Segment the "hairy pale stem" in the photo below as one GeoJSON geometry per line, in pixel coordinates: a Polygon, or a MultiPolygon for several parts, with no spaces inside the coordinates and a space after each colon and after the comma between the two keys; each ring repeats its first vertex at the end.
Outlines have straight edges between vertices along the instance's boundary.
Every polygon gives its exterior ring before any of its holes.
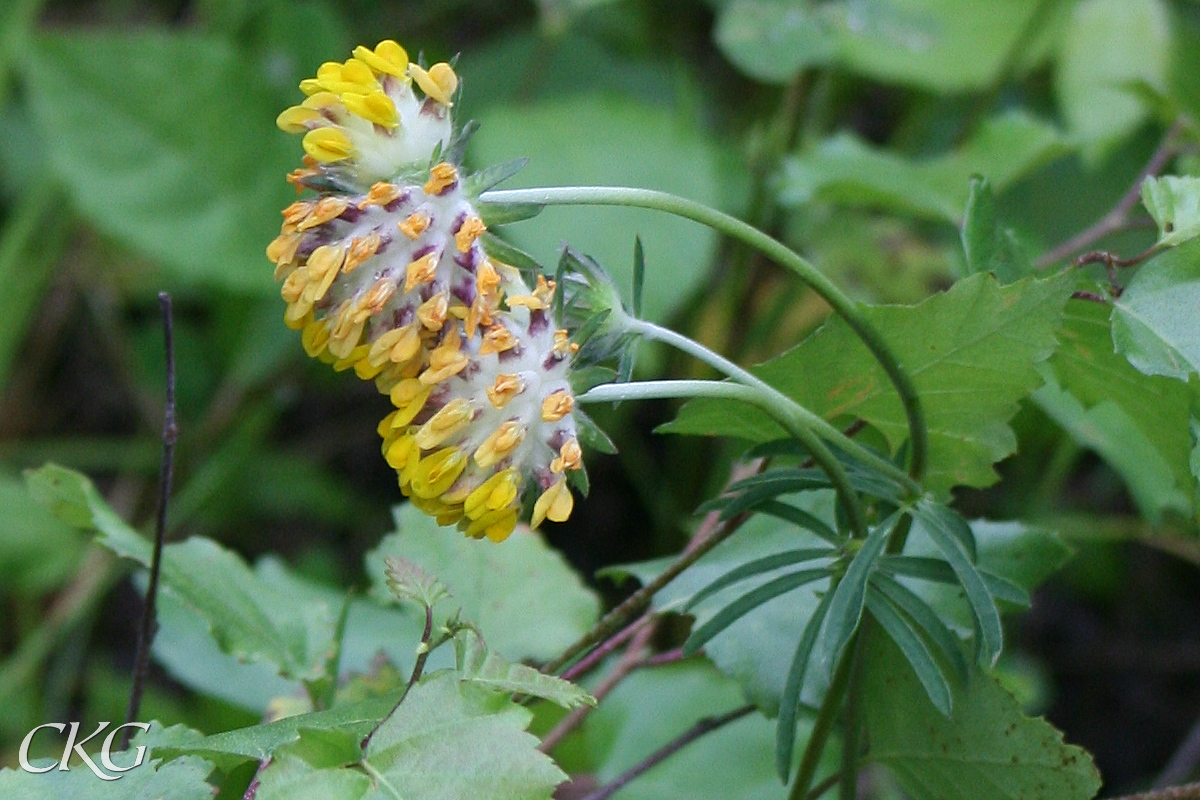
{"type": "Polygon", "coordinates": [[[927,467],[928,433],[921,402],[910,377],[876,329],[868,321],[858,306],[823,274],[805,259],[782,243],[747,223],[697,202],[663,192],[627,187],[561,187],[492,191],[483,193],[479,199],[486,203],[533,203],[543,205],[613,205],[639,207],[666,212],[701,223],[749,245],[797,275],[841,316],[876,358],[895,387],[906,413],[911,443],[910,477],[919,481],[927,467]]]}

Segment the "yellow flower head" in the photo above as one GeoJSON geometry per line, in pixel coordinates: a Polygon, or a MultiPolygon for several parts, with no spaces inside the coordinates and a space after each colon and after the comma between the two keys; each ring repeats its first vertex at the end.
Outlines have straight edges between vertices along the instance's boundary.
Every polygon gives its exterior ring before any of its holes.
{"type": "Polygon", "coordinates": [[[314,185],[330,181],[365,188],[375,182],[388,180],[411,168],[427,164],[438,145],[444,148],[449,144],[452,132],[450,109],[459,80],[449,64],[439,63],[427,70],[409,62],[406,51],[394,41],[385,40],[372,49],[359,46],[346,62],[325,62],[314,77],[301,82],[300,88],[308,98],[278,115],[277,124],[284,132],[303,134],[303,147],[312,164],[296,176],[297,183],[314,185]]]}
{"type": "Polygon", "coordinates": [[[468,536],[501,541],[511,533],[523,508],[531,506],[534,523],[566,520],[574,505],[567,478],[583,475],[574,398],[567,375],[577,348],[554,318],[554,282],[537,275],[532,290],[519,271],[490,257],[482,245],[486,226],[465,191],[459,166],[448,161],[430,164],[432,154],[450,142],[450,103],[459,81],[448,64],[437,64],[426,70],[409,63],[404,49],[387,40],[372,50],[360,47],[346,63],[329,62],[301,86],[309,98],[279,116],[280,128],[305,134],[306,168],[288,179],[318,194],[285,208],[280,235],[266,248],[286,303],[285,322],[300,331],[305,352],[373,382],[396,407],[379,425],[384,458],[397,472],[402,493],[442,524],[457,523],[468,536]]]}

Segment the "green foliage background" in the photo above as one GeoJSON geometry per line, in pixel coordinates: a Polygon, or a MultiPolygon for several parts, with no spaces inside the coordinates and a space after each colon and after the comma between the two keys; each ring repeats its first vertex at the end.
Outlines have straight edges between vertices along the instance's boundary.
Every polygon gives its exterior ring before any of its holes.
{"type": "MultiPolygon", "coordinates": [[[[258,720],[270,701],[321,679],[340,629],[342,668],[367,674],[379,649],[407,671],[420,620],[389,605],[381,562],[393,550],[417,558],[447,584],[497,653],[511,661],[550,659],[624,591],[609,579],[583,587],[598,567],[675,553],[747,444],[779,434],[766,418],[693,403],[665,430],[735,437],[723,440],[650,434],[679,410],[663,402],[595,410],[621,453],[588,459],[593,493],[566,526],[479,557],[464,541],[444,542],[403,508],[373,430],[388,403],[370,387],[308,362],[283,315],[264,252],[294,191],[282,179],[301,151],[273,122],[318,64],[388,37],[437,61],[458,54],[464,89],[457,115],[482,123],[467,155],[473,167],[529,156],[511,187],[592,183],[657,188],[718,206],[786,240],[849,292],[870,308],[927,395],[935,462],[927,486],[971,517],[1014,522],[976,524],[982,552],[992,537],[1020,539],[1043,569],[996,571],[1031,589],[1065,554],[1028,531],[1057,531],[1077,556],[1024,620],[1010,621],[1009,649],[996,671],[1030,711],[1043,712],[1098,757],[1108,792],[1148,784],[1165,766],[1200,701],[1188,639],[1200,635],[1194,402],[1200,341],[1195,315],[1200,258],[1195,185],[1152,197],[1122,230],[1093,244],[1129,256],[1149,248],[1166,218],[1176,247],[1118,278],[1127,287],[1111,309],[1069,295],[1106,286],[1100,264],[1058,281],[1031,281],[1038,258],[1104,216],[1129,189],[1169,128],[1184,130],[1171,172],[1197,175],[1196,122],[1200,117],[1200,4],[1179,0],[551,0],[535,3],[420,0],[9,0],[0,6],[0,702],[0,766],[12,766],[23,734],[51,719],[121,718],[138,607],[130,565],[91,543],[98,530],[114,550],[144,563],[140,544],[97,508],[144,527],[153,516],[162,408],[160,289],[176,298],[180,431],[172,537],[211,537],[172,545],[180,590],[164,595],[155,681],[141,716],[215,735],[188,751],[241,770],[254,744],[212,738],[258,720]],[[50,461],[91,474],[99,491],[69,525],[33,497],[20,472],[50,461]],[[252,587],[242,597],[204,595],[208,577],[252,587]]],[[[634,209],[552,209],[503,233],[546,264],[564,241],[591,255],[629,287],[635,233],[646,246],[645,313],[745,365],[837,424],[865,421],[864,439],[885,450],[902,446],[904,416],[877,369],[838,322],[811,338],[829,308],[762,258],[691,223],[634,209]]],[[[782,689],[797,619],[776,603],[713,642],[707,656],[634,676],[556,756],[566,772],[609,780],[702,714],[719,713],[742,696],[769,710],[782,689]],[[762,627],[782,637],[778,657],[746,656],[762,627]]],[[[769,722],[745,718],[617,795],[652,798],[686,785],[692,797],[777,797],[769,722]],[[717,784],[697,776],[723,758],[732,766],[717,784]]],[[[932,798],[963,777],[928,773],[923,756],[879,720],[881,763],[898,774],[927,775],[932,798]]],[[[749,555],[720,550],[658,599],[666,609],[749,555]]],[[[866,679],[876,709],[920,690],[901,666],[866,679]]],[[[641,376],[712,377],[686,360],[647,347],[641,376]]],[[[139,779],[200,781],[203,774],[191,754],[139,779]]],[[[343,765],[314,765],[297,753],[287,780],[306,781],[343,765]]],[[[431,703],[461,703],[465,719],[489,700],[434,697],[446,687],[425,683],[431,703]]],[[[1007,694],[978,700],[998,716],[1019,717],[1007,694]]],[[[507,706],[496,712],[515,737],[529,721],[507,706]]],[[[43,500],[63,487],[53,471],[40,473],[43,500]]],[[[544,784],[554,784],[552,768],[523,751],[544,784]]],[[[774,553],[769,526],[745,548],[774,553]]],[[[539,708],[531,724],[542,733],[554,714],[539,708]]],[[[643,578],[657,574],[652,562],[627,570],[643,578]]],[[[901,661],[881,643],[880,664],[901,661]]],[[[900,791],[883,777],[879,797],[900,791]]],[[[1084,778],[1062,792],[1086,794],[1084,778]]]]}

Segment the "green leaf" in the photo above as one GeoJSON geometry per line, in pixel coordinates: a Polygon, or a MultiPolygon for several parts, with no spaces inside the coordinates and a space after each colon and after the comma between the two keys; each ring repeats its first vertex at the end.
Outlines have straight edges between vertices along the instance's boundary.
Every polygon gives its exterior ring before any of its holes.
{"type": "Polygon", "coordinates": [[[869,578],[899,518],[899,514],[894,514],[872,529],[834,589],[833,596],[826,618],[822,646],[821,659],[827,674],[832,675],[845,647],[859,626],[864,606],[869,578]]]}
{"type": "Polygon", "coordinates": [[[1142,202],[1159,227],[1159,245],[1174,246],[1200,235],[1200,176],[1162,176],[1164,177],[1147,176],[1142,185],[1142,202]]]}
{"type": "Polygon", "coordinates": [[[1061,44],[1056,75],[1056,89],[1062,111],[1070,131],[1082,140],[1093,144],[1093,154],[1100,155],[1106,148],[1133,131],[1146,117],[1146,109],[1142,99],[1127,88],[1138,80],[1159,91],[1165,87],[1169,64],[1170,42],[1169,8],[1160,0],[1085,0],[1077,5],[1061,44]]]}
{"type": "Polygon", "coordinates": [[[773,579],[739,597],[710,618],[703,624],[695,628],[685,643],[683,649],[684,655],[691,655],[697,652],[715,636],[727,628],[734,622],[765,603],[820,579],[829,577],[829,570],[824,568],[794,571],[773,579]]]}
{"type": "Polygon", "coordinates": [[[262,67],[223,41],[194,35],[145,30],[137,32],[72,33],[39,37],[23,63],[35,119],[49,147],[50,161],[58,177],[67,186],[79,211],[101,230],[157,260],[187,280],[245,290],[268,291],[273,283],[262,249],[279,228],[279,212],[289,201],[284,175],[299,161],[299,143],[274,128],[273,116],[286,100],[269,86],[262,67]]]}
{"type": "Polygon", "coordinates": [[[272,759],[268,768],[258,776],[259,783],[254,795],[255,800],[360,800],[372,793],[372,779],[364,772],[348,769],[326,768],[316,768],[301,757],[285,753],[272,759]]]}
{"type": "Polygon", "coordinates": [[[512,664],[488,649],[480,636],[468,628],[454,638],[459,676],[478,685],[512,694],[523,694],[546,699],[564,708],[570,709],[586,705],[594,706],[597,702],[583,689],[570,682],[522,664],[512,664]]]}
{"type": "Polygon", "coordinates": [[[970,181],[970,190],[963,218],[961,237],[968,274],[983,272],[992,272],[1002,284],[1012,283],[1034,272],[1033,266],[1010,230],[1001,228],[997,215],[994,196],[988,179],[973,175],[970,181]]]}
{"type": "Polygon", "coordinates": [[[994,664],[1003,647],[1003,633],[998,610],[993,599],[975,565],[964,550],[960,539],[954,531],[956,513],[943,506],[922,499],[914,510],[914,517],[921,521],[928,536],[956,574],[970,604],[975,624],[980,661],[990,666],[994,664]]]}
{"type": "Polygon", "coordinates": [[[1107,307],[1082,301],[1068,302],[1060,337],[1063,344],[1045,365],[1056,380],[1034,393],[1033,399],[1081,444],[1095,451],[1122,476],[1141,512],[1152,520],[1160,519],[1164,509],[1178,509],[1186,514],[1191,505],[1192,474],[1189,465],[1190,450],[1189,427],[1191,392],[1182,382],[1168,378],[1143,375],[1114,350],[1107,307]]]}
{"type": "Polygon", "coordinates": [[[645,263],[644,250],[640,236],[634,239],[633,272],[632,297],[632,310],[635,318],[641,318],[642,314],[645,273],[645,263]]]}
{"type": "MultiPolygon", "coordinates": [[[[821,580],[807,587],[776,598],[747,613],[707,643],[704,653],[720,670],[738,681],[747,697],[771,717],[777,712],[794,652],[823,595],[828,595],[828,581],[821,580]]],[[[821,547],[826,543],[811,533],[765,515],[756,515],[743,524],[736,534],[713,549],[654,596],[653,607],[661,611],[680,610],[698,592],[722,576],[752,561],[801,548],[821,547]]],[[[703,625],[738,596],[782,575],[783,569],[760,573],[735,586],[730,586],[691,606],[696,628],[703,625]]],[[[820,490],[784,499],[831,525],[835,498],[833,490],[820,490]]],[[[658,575],[672,560],[664,559],[609,569],[608,574],[631,574],[645,584],[658,575]]],[[[805,686],[804,702],[818,703],[826,681],[823,673],[805,686]]]]}
{"type": "Polygon", "coordinates": [[[872,591],[876,592],[896,610],[908,619],[936,648],[943,661],[950,666],[953,676],[963,684],[968,680],[969,666],[963,655],[961,643],[937,614],[935,610],[916,594],[880,570],[871,575],[872,591]]]}
{"type": "Polygon", "coordinates": [[[842,63],[851,70],[889,84],[898,83],[941,92],[959,92],[990,87],[1003,76],[1006,65],[1011,70],[1011,57],[1029,46],[1028,27],[1039,20],[1044,3],[1034,0],[855,0],[831,4],[829,17],[842,33],[842,63]]]}
{"type": "MultiPolygon", "coordinates": [[[[879,563],[879,570],[889,573],[939,583],[958,585],[958,580],[956,574],[948,562],[937,558],[910,556],[888,556],[879,563]]],[[[994,598],[1022,607],[1028,607],[1030,599],[1024,590],[1006,579],[991,575],[981,570],[980,575],[989,592],[994,598]]]]}
{"type": "Polygon", "coordinates": [[[833,28],[818,10],[803,0],[784,2],[777,0],[734,0],[723,7],[714,30],[715,41],[722,54],[746,75],[770,83],[786,83],[805,67],[830,64],[838,54],[839,44],[833,28]]]}
{"type": "Polygon", "coordinates": [[[1171,377],[1186,381],[1200,366],[1200,325],[1196,321],[1195,311],[1200,305],[1200,241],[1192,241],[1158,255],[1141,267],[1114,304],[1112,319],[1113,341],[1119,351],[1143,374],[1171,377]]]}
{"type": "Polygon", "coordinates": [[[695,593],[684,606],[685,611],[721,589],[759,573],[813,560],[827,558],[837,554],[832,548],[801,548],[750,561],[727,573],[695,593]]]}
{"type": "MultiPolygon", "coordinates": [[[[713,205],[718,203],[717,147],[691,119],[654,105],[620,97],[586,95],[554,100],[493,106],[478,115],[483,125],[472,143],[472,157],[482,163],[493,163],[517,156],[529,156],[530,164],[512,181],[513,187],[593,184],[634,185],[670,192],[713,205]]],[[[564,241],[598,259],[612,274],[617,286],[631,286],[630,243],[636,233],[641,236],[650,268],[645,277],[645,316],[653,321],[663,321],[701,287],[707,275],[715,234],[690,222],[634,209],[600,208],[549,208],[538,217],[504,231],[513,243],[547,263],[553,263],[564,241]]]]}
{"type": "Polygon", "coordinates": [[[388,587],[399,600],[409,599],[427,608],[431,608],[439,601],[450,597],[448,590],[438,579],[413,562],[401,557],[385,557],[385,573],[388,587]]]}
{"type": "Polygon", "coordinates": [[[479,194],[496,186],[516,174],[528,164],[528,158],[516,158],[505,162],[488,166],[478,171],[470,173],[464,180],[463,185],[464,192],[470,196],[477,198],[479,194]]]}
{"type": "MultiPolygon", "coordinates": [[[[994,576],[1028,593],[1064,564],[1072,552],[1056,535],[1047,530],[1019,522],[999,522],[974,519],[970,524],[977,543],[976,566],[989,591],[999,598],[998,587],[989,576],[994,576]]],[[[899,581],[937,612],[938,616],[965,636],[974,629],[973,613],[955,576],[955,585],[929,582],[928,576],[918,581],[903,576],[906,572],[897,572],[899,581]]],[[[903,560],[888,556],[880,561],[880,572],[892,572],[892,566],[912,558],[912,562],[930,560],[945,565],[944,558],[928,534],[923,519],[917,516],[910,531],[903,560]]],[[[949,578],[942,572],[938,580],[949,578]]]]}
{"type": "Polygon", "coordinates": [[[835,201],[841,204],[882,208],[908,215],[958,224],[970,192],[970,178],[977,173],[985,175],[998,193],[1024,175],[1067,152],[1061,134],[1048,123],[1021,112],[1009,112],[985,121],[958,150],[922,160],[913,160],[867,144],[847,133],[826,140],[810,152],[787,160],[779,184],[779,202],[789,206],[802,205],[815,199],[835,201]]]}
{"type": "MultiPolygon", "coordinates": [[[[605,785],[690,728],[700,719],[727,713],[746,702],[736,682],[725,677],[703,659],[690,659],[680,662],[637,671],[621,682],[588,718],[578,737],[596,780],[605,785]]],[[[774,738],[773,724],[759,715],[752,714],[701,737],[633,781],[615,796],[621,800],[662,800],[666,798],[686,798],[690,800],[758,800],[786,795],[771,767],[774,738]]],[[[798,741],[805,742],[812,724],[807,720],[801,721],[798,741]]]]}
{"type": "MultiPolygon", "coordinates": [[[[1052,354],[1063,306],[1072,288],[1072,279],[1025,280],[1002,287],[990,275],[978,274],[962,279],[948,291],[917,305],[864,307],[865,314],[910,374],[923,403],[930,436],[930,461],[925,487],[942,495],[955,485],[987,486],[997,478],[990,465],[1015,451],[1016,439],[1007,424],[1023,398],[1043,382],[1035,364],[1052,354]]],[[[880,429],[895,450],[909,437],[902,405],[883,371],[845,323],[835,318],[793,349],[752,371],[803,406],[831,420],[857,417],[880,429]]],[[[659,429],[677,433],[731,436],[758,442],[779,438],[784,432],[764,414],[742,404],[707,399],[688,402],[676,420],[659,429]]]]}
{"type": "Polygon", "coordinates": [[[87,539],[50,513],[32,497],[24,484],[18,479],[0,476],[0,506],[5,512],[0,518],[0,583],[7,591],[17,593],[35,593],[55,588],[68,577],[83,554],[87,539]]]}
{"type": "Polygon", "coordinates": [[[477,624],[493,650],[513,662],[525,659],[548,660],[585,633],[599,616],[599,601],[555,550],[548,548],[540,536],[521,527],[501,545],[468,539],[451,527],[439,528],[433,520],[410,505],[397,506],[394,513],[398,532],[388,535],[367,558],[367,568],[376,596],[389,597],[385,575],[385,558],[396,555],[414,563],[443,582],[462,611],[460,616],[477,624]]]}
{"type": "MultiPolygon", "coordinates": [[[[122,774],[120,781],[100,781],[87,767],[76,760],[68,771],[52,770],[42,775],[7,769],[0,770],[0,795],[7,800],[109,800],[121,798],[154,798],[158,800],[213,800],[214,788],[204,781],[213,767],[201,758],[189,757],[174,760],[164,764],[157,761],[151,761],[122,774]]],[[[130,759],[114,753],[113,760],[119,765],[129,763],[130,759]]]]}
{"type": "Polygon", "coordinates": [[[925,691],[896,646],[887,637],[874,636],[866,653],[862,702],[872,761],[885,767],[914,800],[942,800],[953,797],[970,797],[976,800],[1032,800],[1049,797],[1065,800],[1090,800],[1100,788],[1100,778],[1086,751],[1063,743],[1060,733],[1043,720],[1023,716],[1015,699],[977,668],[965,686],[952,687],[954,713],[948,719],[928,701],[925,691]]]}
{"type": "MultiPolygon", "coordinates": [[[[253,572],[239,556],[207,538],[197,537],[163,547],[161,589],[202,617],[221,650],[248,662],[266,661],[275,665],[284,677],[312,682],[323,677],[326,661],[334,645],[334,632],[340,606],[314,587],[288,575],[276,562],[263,561],[253,572]]],[[[123,522],[102,499],[86,476],[52,464],[25,474],[32,494],[58,517],[76,527],[97,532],[98,543],[117,554],[150,566],[152,544],[123,522]]]]}
{"type": "Polygon", "coordinates": [[[525,732],[532,714],[505,696],[485,688],[457,680],[453,673],[441,672],[421,681],[405,698],[401,712],[391,716],[377,731],[366,750],[366,763],[387,781],[397,796],[419,800],[458,800],[471,797],[519,800],[550,799],[555,786],[568,778],[550,759],[537,750],[538,739],[525,732]]]}
{"type": "Polygon", "coordinates": [[[790,770],[795,748],[796,721],[806,677],[809,671],[813,649],[828,612],[833,593],[826,591],[806,624],[794,653],[780,699],[776,732],[775,762],[776,770],[781,780],[785,783],[789,780],[790,770]]]}
{"type": "Polygon", "coordinates": [[[871,614],[900,650],[916,675],[930,702],[945,716],[951,715],[953,702],[949,682],[942,673],[928,647],[909,621],[902,616],[891,604],[886,597],[872,587],[866,597],[866,604],[871,614]]]}
{"type": "Polygon", "coordinates": [[[401,712],[391,715],[372,736],[361,765],[329,767],[319,762],[327,758],[324,752],[298,750],[295,745],[261,772],[257,798],[332,798],[336,800],[363,800],[380,797],[402,797],[414,800],[454,800],[465,797],[485,797],[500,800],[550,800],[554,787],[568,777],[546,756],[537,751],[537,739],[525,731],[532,714],[493,691],[457,679],[453,673],[444,671],[425,677],[405,697],[401,712]],[[301,756],[316,753],[317,765],[301,756]]]}

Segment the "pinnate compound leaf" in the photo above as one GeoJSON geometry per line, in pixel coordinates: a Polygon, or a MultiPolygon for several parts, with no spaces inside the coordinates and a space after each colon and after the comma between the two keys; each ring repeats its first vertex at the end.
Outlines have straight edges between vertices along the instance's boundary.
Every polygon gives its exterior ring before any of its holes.
{"type": "Polygon", "coordinates": [[[1186,381],[1200,366],[1200,324],[1195,311],[1200,307],[1200,241],[1190,241],[1159,254],[1141,267],[1114,304],[1112,319],[1112,335],[1117,351],[1123,354],[1136,369],[1147,375],[1160,375],[1186,381]]]}
{"type": "Polygon", "coordinates": [[[264,269],[263,246],[280,226],[279,212],[293,193],[282,178],[299,160],[298,144],[276,129],[266,109],[281,108],[290,99],[272,88],[265,70],[226,41],[197,35],[146,30],[138,32],[69,33],[38,36],[24,65],[35,120],[49,146],[50,164],[71,193],[77,208],[98,228],[155,259],[189,281],[227,286],[239,290],[270,291],[270,269],[264,269]]]}
{"type": "Polygon", "coordinates": [[[902,616],[890,603],[887,598],[873,588],[867,592],[866,606],[879,625],[898,647],[917,677],[931,703],[944,715],[949,716],[952,710],[952,697],[948,680],[939,668],[928,646],[909,621],[902,616]]]}
{"type": "MultiPolygon", "coordinates": [[[[977,274],[958,281],[950,290],[915,306],[875,306],[862,309],[910,374],[923,403],[930,434],[930,463],[924,486],[940,495],[957,485],[988,486],[997,478],[990,465],[1015,451],[1016,439],[1007,422],[1017,410],[1019,401],[1044,382],[1035,365],[1053,353],[1063,308],[1072,288],[1071,278],[1027,279],[1002,287],[991,275],[977,274]]],[[[804,406],[827,418],[857,417],[880,429],[895,450],[909,437],[903,406],[883,371],[845,323],[835,318],[793,349],[753,370],[757,375],[804,406]]],[[[729,436],[760,442],[780,438],[784,432],[761,411],[726,401],[705,399],[690,401],[675,420],[660,429],[666,432],[729,436]]]]}
{"type": "MultiPolygon", "coordinates": [[[[500,546],[467,538],[452,527],[439,527],[434,520],[409,505],[398,506],[394,513],[398,533],[389,534],[367,557],[367,569],[376,597],[389,598],[384,560],[389,556],[405,558],[441,580],[455,601],[444,605],[441,618],[461,607],[461,618],[476,623],[491,648],[514,663],[525,659],[548,660],[585,633],[599,616],[599,601],[558,553],[547,546],[541,537],[522,526],[500,546]]],[[[435,625],[440,623],[435,612],[435,625]]]]}
{"type": "Polygon", "coordinates": [[[871,578],[871,591],[876,593],[909,621],[936,648],[943,662],[950,667],[952,676],[964,684],[968,678],[969,667],[962,651],[962,644],[933,608],[917,595],[881,571],[877,571],[871,578]]]}
{"type": "Polygon", "coordinates": [[[1142,185],[1142,202],[1159,227],[1160,234],[1159,243],[1166,246],[1174,246],[1200,235],[1200,176],[1172,176],[1147,176],[1142,185]]]}
{"type": "MultiPolygon", "coordinates": [[[[745,695],[769,716],[776,715],[795,649],[822,598],[830,596],[828,580],[823,579],[769,601],[744,615],[706,644],[704,653],[720,670],[740,683],[745,695]]],[[[747,563],[800,548],[820,547],[826,543],[811,533],[766,515],[755,515],[742,525],[736,534],[720,544],[677,577],[652,599],[656,611],[679,611],[693,595],[722,576],[747,563]]],[[[737,597],[785,573],[786,567],[747,578],[744,583],[724,588],[692,606],[689,612],[695,617],[694,627],[702,626],[737,597]]],[[[829,525],[833,518],[835,498],[833,490],[820,490],[782,499],[829,525]]],[[[629,574],[644,583],[651,581],[672,561],[668,558],[608,569],[609,574],[629,574]]],[[[814,669],[801,697],[805,703],[819,703],[825,680],[823,670],[814,669]]]]}
{"type": "MultiPolygon", "coordinates": [[[[268,560],[253,571],[239,556],[207,538],[195,537],[164,546],[161,571],[162,590],[203,618],[221,650],[249,662],[265,661],[273,664],[284,677],[304,681],[316,681],[324,677],[326,663],[333,651],[340,607],[318,589],[288,575],[268,560]]],[[[35,497],[61,519],[78,528],[97,532],[97,542],[117,554],[150,566],[152,544],[129,526],[105,503],[86,476],[53,464],[27,473],[27,481],[35,497]]]]}
{"type": "Polygon", "coordinates": [[[832,556],[836,554],[835,550],[827,548],[802,548],[773,555],[750,561],[726,573],[694,594],[682,608],[685,612],[706,598],[724,588],[754,575],[783,567],[832,556]]]}
{"type": "Polygon", "coordinates": [[[822,662],[828,674],[832,674],[844,648],[858,628],[864,606],[869,579],[895,525],[899,518],[899,514],[894,514],[874,528],[865,540],[833,592],[833,597],[828,610],[822,644],[822,662]]]}
{"type": "Polygon", "coordinates": [[[811,583],[829,576],[827,568],[794,571],[773,579],[739,597],[733,602],[723,608],[703,624],[695,628],[683,647],[684,655],[690,655],[696,653],[709,641],[736,621],[760,606],[769,601],[811,583]]]}
{"type": "Polygon", "coordinates": [[[826,592],[806,624],[792,658],[780,699],[776,735],[775,760],[776,770],[781,780],[786,783],[789,779],[795,746],[796,723],[802,694],[814,647],[827,614],[834,593],[826,592]]]}
{"type": "Polygon", "coordinates": [[[1003,646],[1003,636],[999,613],[992,596],[968,553],[964,550],[960,539],[955,532],[957,514],[944,506],[923,499],[915,507],[914,516],[921,521],[928,536],[941,554],[950,565],[965,593],[974,619],[980,661],[990,666],[998,658],[1003,646]]]}
{"type": "Polygon", "coordinates": [[[435,577],[410,560],[394,556],[385,557],[385,572],[388,587],[399,600],[409,599],[427,608],[432,608],[437,602],[450,596],[445,586],[435,577]]]}
{"type": "Polygon", "coordinates": [[[459,677],[479,685],[511,694],[523,694],[542,698],[568,709],[589,705],[594,706],[597,702],[583,689],[570,682],[522,664],[513,664],[488,649],[481,637],[474,630],[465,629],[454,639],[459,677]]]}
{"type": "MultiPolygon", "coordinates": [[[[122,798],[154,798],[158,800],[212,800],[216,790],[205,781],[213,766],[198,757],[186,757],[163,763],[151,761],[122,774],[120,781],[102,781],[76,758],[68,771],[52,770],[41,775],[10,769],[0,769],[0,796],[8,800],[115,800],[122,798]]],[[[115,753],[112,760],[119,765],[127,764],[130,758],[115,753]]]]}
{"type": "Polygon", "coordinates": [[[941,800],[952,797],[970,797],[976,800],[1032,800],[1050,797],[1066,800],[1090,800],[1100,787],[1100,777],[1085,750],[1063,743],[1061,734],[1043,720],[1022,715],[1016,700],[977,667],[964,686],[952,686],[953,714],[947,718],[928,701],[925,691],[896,645],[887,636],[873,636],[868,644],[862,702],[873,761],[885,767],[914,800],[941,800]]]}

